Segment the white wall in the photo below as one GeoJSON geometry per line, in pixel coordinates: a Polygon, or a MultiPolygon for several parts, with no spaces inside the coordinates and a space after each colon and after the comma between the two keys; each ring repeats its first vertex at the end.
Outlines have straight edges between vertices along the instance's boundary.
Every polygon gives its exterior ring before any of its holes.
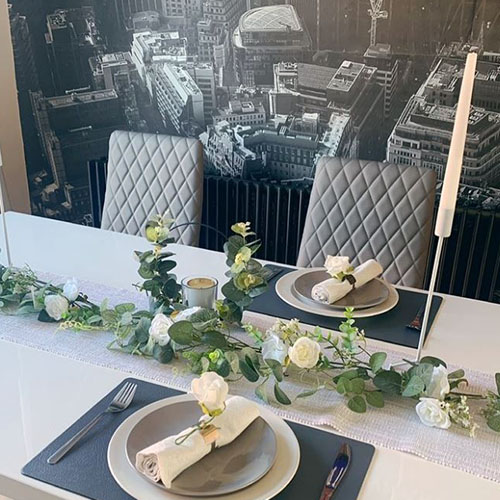
{"type": "Polygon", "coordinates": [[[21,212],[29,212],[30,209],[23,144],[20,122],[12,47],[10,35],[10,27],[8,17],[7,0],[0,0],[0,126],[0,147],[2,154],[4,167],[3,172],[7,190],[7,208],[13,210],[21,212]]]}

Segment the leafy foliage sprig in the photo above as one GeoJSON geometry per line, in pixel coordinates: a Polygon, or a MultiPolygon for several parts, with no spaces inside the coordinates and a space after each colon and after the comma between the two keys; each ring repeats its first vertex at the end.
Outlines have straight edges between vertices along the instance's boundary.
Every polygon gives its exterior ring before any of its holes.
{"type": "Polygon", "coordinates": [[[477,426],[471,416],[468,402],[472,399],[483,400],[482,414],[489,428],[500,433],[500,373],[495,374],[496,392],[490,391],[484,394],[468,394],[461,391],[468,384],[462,369],[449,373],[443,360],[428,356],[415,363],[410,362],[407,370],[399,371],[386,367],[387,353],[367,351],[364,333],[356,326],[352,309],[347,309],[339,332],[326,332],[317,327],[312,332],[303,330],[297,320],[285,321],[279,320],[266,332],[247,324],[241,325],[243,311],[250,305],[253,299],[266,291],[268,272],[253,256],[261,245],[247,222],[231,226],[234,233],[224,246],[228,268],[228,281],[222,288],[224,299],[217,302],[216,310],[198,309],[185,309],[175,274],[171,273],[176,264],[167,248],[173,240],[168,233],[173,220],[158,216],[150,220],[146,227],[146,236],[153,246],[151,250],[135,253],[139,261],[139,275],[145,280],[136,286],[151,298],[151,310],[140,310],[131,302],[111,307],[106,299],[99,305],[95,304],[70,281],[61,286],[41,281],[30,268],[0,268],[0,309],[18,314],[37,314],[40,321],[58,321],[62,327],[78,330],[108,330],[115,334],[109,346],[131,354],[155,358],[159,363],[170,363],[174,358],[186,360],[192,372],[199,374],[212,371],[230,380],[243,378],[254,384],[256,395],[266,402],[273,397],[279,404],[290,405],[297,399],[308,398],[320,390],[332,390],[346,398],[348,407],[354,412],[365,413],[369,407],[381,409],[389,398],[402,397],[419,401],[418,405],[434,405],[431,410],[440,414],[439,426],[445,427],[452,423],[466,429],[473,435],[477,426]],[[288,377],[297,377],[304,381],[308,379],[305,390],[293,397],[287,393],[286,381],[288,377]]]}
{"type": "Polygon", "coordinates": [[[233,224],[231,229],[235,234],[229,237],[228,241],[224,244],[224,250],[226,257],[226,263],[229,268],[225,275],[231,279],[221,288],[225,299],[217,304],[217,310],[222,320],[229,323],[241,323],[243,311],[251,304],[253,299],[267,290],[267,279],[270,273],[252,256],[259,250],[261,243],[259,239],[248,240],[256,234],[250,230],[250,222],[233,224]]]}
{"type": "Polygon", "coordinates": [[[164,312],[169,313],[175,311],[175,306],[181,302],[181,286],[178,284],[176,275],[170,272],[176,267],[176,262],[170,258],[175,254],[166,250],[167,245],[174,242],[174,238],[170,237],[170,228],[175,220],[164,216],[155,216],[146,223],[145,233],[147,240],[153,244],[153,249],[145,252],[136,251],[135,254],[140,263],[139,275],[145,280],[136,287],[152,298],[154,311],[160,309],[164,312]]]}

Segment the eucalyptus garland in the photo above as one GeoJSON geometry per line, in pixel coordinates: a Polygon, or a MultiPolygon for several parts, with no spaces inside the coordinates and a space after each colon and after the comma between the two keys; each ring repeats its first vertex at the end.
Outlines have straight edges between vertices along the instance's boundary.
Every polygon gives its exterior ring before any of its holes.
{"type": "Polygon", "coordinates": [[[242,377],[254,384],[257,396],[267,402],[272,398],[282,405],[291,405],[296,398],[306,398],[321,390],[331,390],[345,397],[349,408],[354,412],[365,413],[369,407],[382,408],[388,397],[403,397],[415,400],[417,414],[424,425],[446,429],[455,424],[474,434],[477,426],[470,413],[469,400],[476,399],[482,402],[481,412],[489,428],[500,433],[500,372],[495,375],[496,392],[490,391],[483,394],[468,394],[462,389],[468,385],[464,370],[449,372],[445,361],[428,356],[415,363],[408,361],[408,370],[400,371],[386,367],[387,353],[367,351],[364,332],[355,325],[352,309],[346,309],[344,321],[337,332],[327,332],[317,327],[312,332],[303,330],[297,320],[285,321],[277,320],[272,328],[264,332],[248,324],[242,324],[242,315],[253,299],[267,290],[269,272],[253,257],[261,245],[247,222],[232,225],[233,234],[224,245],[228,281],[221,287],[225,299],[217,301],[215,309],[186,308],[182,302],[181,288],[173,271],[177,264],[167,246],[174,241],[169,232],[174,220],[157,215],[147,222],[145,233],[153,248],[145,252],[134,252],[140,264],[138,272],[143,281],[135,285],[150,298],[149,310],[140,310],[131,302],[111,307],[106,299],[99,305],[92,302],[87,295],[80,291],[75,279],[59,285],[44,282],[28,267],[20,269],[0,267],[0,308],[6,312],[21,314],[37,314],[40,321],[59,323],[61,327],[77,330],[113,331],[114,337],[108,347],[132,354],[153,358],[162,363],[170,363],[174,358],[185,360],[193,373],[199,374],[212,371],[232,381],[242,377]],[[283,383],[287,377],[308,378],[307,389],[293,398],[287,394],[283,383]]]}

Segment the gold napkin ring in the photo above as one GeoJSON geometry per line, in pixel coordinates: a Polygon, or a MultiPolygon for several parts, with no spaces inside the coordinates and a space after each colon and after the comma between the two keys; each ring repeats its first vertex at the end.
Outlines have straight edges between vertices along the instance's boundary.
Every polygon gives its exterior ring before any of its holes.
{"type": "Polygon", "coordinates": [[[353,290],[355,288],[356,280],[356,279],[353,275],[349,274],[348,274],[344,276],[344,279],[348,281],[352,286],[353,290]]]}
{"type": "Polygon", "coordinates": [[[219,437],[219,429],[215,426],[211,424],[207,426],[206,426],[199,430],[204,440],[207,445],[211,445],[211,451],[215,450],[216,445],[216,441],[219,437]]]}

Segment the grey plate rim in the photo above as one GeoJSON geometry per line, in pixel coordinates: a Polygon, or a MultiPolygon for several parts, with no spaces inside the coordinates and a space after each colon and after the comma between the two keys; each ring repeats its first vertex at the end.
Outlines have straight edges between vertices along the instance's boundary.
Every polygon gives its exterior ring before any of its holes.
{"type": "MultiPolygon", "coordinates": [[[[331,304],[322,303],[304,295],[297,289],[296,284],[297,280],[309,274],[325,271],[324,268],[310,268],[295,279],[292,285],[292,292],[298,300],[304,301],[316,306],[322,306],[330,310],[332,309],[343,310],[347,307],[354,307],[358,310],[372,308],[384,303],[388,298],[390,293],[390,289],[387,282],[381,278],[377,277],[372,280],[377,281],[384,287],[388,294],[382,299],[371,303],[367,305],[360,305],[354,306],[331,304]]],[[[349,292],[344,298],[348,296],[352,292],[349,292]]],[[[364,287],[369,283],[365,283],[364,287]]]]}
{"type": "MultiPolygon", "coordinates": [[[[278,279],[275,284],[275,291],[279,298],[292,307],[305,312],[325,317],[344,318],[344,311],[340,309],[329,308],[325,310],[318,308],[319,303],[314,303],[314,306],[300,300],[293,294],[292,287],[293,279],[301,273],[310,269],[297,269],[293,271],[285,274],[278,279]]],[[[399,301],[399,294],[396,287],[386,282],[385,283],[389,287],[390,293],[388,299],[383,303],[375,307],[359,310],[355,309],[353,313],[353,318],[360,318],[377,316],[385,313],[396,307],[399,301]]]]}
{"type": "MultiPolygon", "coordinates": [[[[135,467],[135,463],[132,462],[128,452],[128,443],[135,428],[145,419],[149,417],[154,413],[176,405],[183,405],[189,403],[194,403],[194,399],[185,399],[185,400],[174,402],[172,404],[156,408],[142,416],[134,425],[128,434],[125,443],[125,454],[127,461],[130,466],[140,477],[161,490],[174,495],[179,495],[188,498],[208,498],[229,495],[245,489],[251,486],[262,479],[271,469],[276,462],[277,454],[277,438],[274,430],[264,418],[260,416],[246,428],[244,432],[256,421],[259,419],[264,423],[273,440],[273,457],[270,463],[258,475],[254,476],[235,488],[223,491],[217,490],[209,492],[203,492],[187,490],[174,487],[175,479],[172,483],[172,488],[165,487],[162,483],[158,483],[137,471],[135,467]]],[[[225,447],[233,445],[237,440],[237,438],[225,447]]],[[[209,457],[207,456],[201,459],[198,463],[209,457]]],[[[193,415],[193,421],[196,421],[196,415],[193,415]]]]}
{"type": "MultiPolygon", "coordinates": [[[[220,497],[212,497],[218,500],[248,500],[249,493],[253,500],[270,500],[283,490],[294,478],[300,463],[301,450],[297,437],[285,420],[274,413],[263,405],[259,405],[261,415],[273,429],[277,437],[278,442],[277,459],[273,467],[263,478],[246,489],[220,497]]],[[[175,500],[179,497],[156,487],[135,473],[135,468],[132,468],[125,456],[125,445],[126,439],[134,423],[149,411],[153,409],[194,398],[188,394],[164,398],[152,402],[134,412],[119,425],[111,437],[107,450],[107,464],[110,472],[114,479],[123,490],[134,498],[148,498],[148,500],[175,500]]]]}

